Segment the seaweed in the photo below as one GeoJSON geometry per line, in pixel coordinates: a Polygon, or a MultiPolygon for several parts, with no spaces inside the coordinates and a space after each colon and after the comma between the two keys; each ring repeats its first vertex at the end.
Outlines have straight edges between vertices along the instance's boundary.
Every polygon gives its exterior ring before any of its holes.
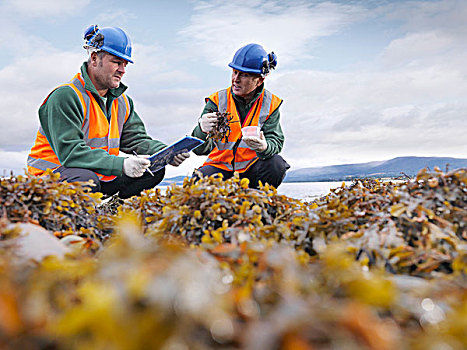
{"type": "Polygon", "coordinates": [[[467,237],[467,176],[465,168],[444,173],[436,168],[432,173],[422,169],[415,179],[388,181],[361,179],[334,189],[326,196],[307,202],[278,194],[275,188],[265,183],[257,190],[248,188],[248,180],[235,176],[227,181],[217,177],[202,178],[198,181],[186,178],[182,185],[171,185],[165,192],[155,188],[123,201],[113,198],[103,200],[78,184],[60,184],[53,174],[39,178],[28,175],[1,180],[0,199],[2,214],[0,221],[0,348],[5,349],[27,348],[32,349],[299,349],[463,349],[467,347],[467,237]],[[13,223],[23,221],[40,224],[60,239],[74,234],[95,243],[77,247],[62,259],[53,256],[32,264],[18,258],[17,238],[23,234],[13,223]]]}

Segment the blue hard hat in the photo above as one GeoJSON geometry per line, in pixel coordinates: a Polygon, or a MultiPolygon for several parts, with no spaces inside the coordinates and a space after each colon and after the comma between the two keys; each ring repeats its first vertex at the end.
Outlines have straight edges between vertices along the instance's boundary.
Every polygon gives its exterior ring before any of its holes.
{"type": "Polygon", "coordinates": [[[268,54],[261,45],[252,43],[244,46],[238,50],[235,54],[231,63],[229,63],[229,67],[243,72],[257,74],[264,76],[266,76],[270,71],[276,67],[277,63],[277,56],[272,52],[268,54]]]}
{"type": "Polygon", "coordinates": [[[126,60],[131,63],[134,63],[131,59],[132,46],[130,38],[123,30],[117,27],[106,27],[100,28],[96,25],[91,25],[84,31],[85,48],[94,48],[105,51],[111,54],[126,60]]]}

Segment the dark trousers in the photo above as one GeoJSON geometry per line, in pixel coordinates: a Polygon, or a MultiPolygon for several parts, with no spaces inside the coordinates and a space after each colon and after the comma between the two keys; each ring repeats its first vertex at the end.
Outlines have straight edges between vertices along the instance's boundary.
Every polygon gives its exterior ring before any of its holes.
{"type": "Polygon", "coordinates": [[[149,172],[145,172],[144,175],[138,178],[131,178],[124,174],[111,181],[100,181],[96,173],[88,169],[78,168],[68,168],[61,166],[53,171],[60,173],[60,181],[75,182],[86,182],[92,179],[95,185],[90,187],[92,192],[100,192],[104,194],[111,195],[119,192],[118,196],[123,199],[125,199],[135,195],[139,195],[143,190],[153,188],[163,180],[165,174],[165,170],[164,168],[154,173],[153,177],[149,172]]]}
{"type": "MultiPolygon", "coordinates": [[[[250,179],[249,188],[259,188],[259,181],[263,182],[263,185],[267,183],[277,188],[282,182],[290,165],[279,155],[275,155],[267,160],[258,159],[247,171],[240,173],[239,172],[240,178],[246,178],[250,179]]],[[[232,177],[234,173],[233,171],[227,171],[210,165],[206,165],[197,169],[204,176],[210,176],[214,174],[223,174],[223,179],[227,179],[232,177]]],[[[192,176],[195,178],[199,178],[196,173],[192,176]]]]}

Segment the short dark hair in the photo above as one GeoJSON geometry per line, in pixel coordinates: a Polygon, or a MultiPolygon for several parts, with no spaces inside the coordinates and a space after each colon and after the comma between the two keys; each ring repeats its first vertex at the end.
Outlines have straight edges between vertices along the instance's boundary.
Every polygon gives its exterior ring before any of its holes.
{"type": "MultiPolygon", "coordinates": [[[[96,53],[99,58],[102,58],[105,54],[109,54],[105,51],[101,50],[97,51],[92,51],[96,53]]],[[[91,60],[91,56],[92,52],[91,53],[89,56],[88,60],[88,64],[89,64],[91,60]]]]}

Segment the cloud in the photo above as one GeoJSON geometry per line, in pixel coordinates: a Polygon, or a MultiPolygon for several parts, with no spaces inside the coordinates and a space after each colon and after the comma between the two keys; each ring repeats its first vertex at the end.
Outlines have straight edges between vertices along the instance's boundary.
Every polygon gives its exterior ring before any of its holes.
{"type": "Polygon", "coordinates": [[[183,86],[199,79],[196,73],[189,72],[187,69],[183,69],[183,64],[184,58],[180,56],[178,52],[171,52],[160,43],[156,42],[149,45],[145,45],[134,43],[133,46],[132,57],[135,63],[134,65],[130,64],[127,68],[128,73],[125,77],[125,81],[133,88],[143,91],[147,91],[164,89],[168,87],[179,86],[183,86]]]}
{"type": "Polygon", "coordinates": [[[195,13],[191,18],[190,24],[184,29],[179,32],[191,46],[194,53],[201,56],[213,65],[224,67],[239,47],[251,42],[260,43],[268,52],[273,51],[279,56],[279,64],[285,66],[292,62],[310,58],[310,48],[317,39],[334,34],[346,26],[358,21],[365,16],[364,9],[358,5],[351,6],[333,2],[275,1],[245,0],[233,2],[227,2],[218,0],[200,2],[195,8],[195,13]]]}
{"type": "Polygon", "coordinates": [[[30,147],[34,140],[39,124],[37,110],[49,92],[55,87],[70,80],[78,70],[83,58],[80,54],[62,52],[48,52],[48,54],[37,54],[34,58],[34,64],[31,64],[31,57],[25,57],[18,60],[0,70],[0,92],[3,96],[0,104],[2,111],[2,128],[0,128],[0,148],[8,147],[13,149],[20,150],[30,147]]]}
{"type": "Polygon", "coordinates": [[[408,32],[423,32],[430,31],[434,29],[461,38],[466,34],[467,28],[465,20],[467,16],[467,7],[464,0],[448,0],[426,1],[400,1],[390,2],[386,5],[380,7],[377,11],[383,15],[385,21],[398,21],[402,28],[408,32]]]}
{"type": "Polygon", "coordinates": [[[37,52],[44,52],[52,49],[50,43],[36,35],[29,33],[22,29],[14,19],[16,15],[9,12],[4,12],[4,7],[0,7],[0,30],[2,34],[2,40],[0,40],[0,47],[2,51],[2,55],[8,55],[12,57],[25,57],[34,55],[37,52]]]}
{"type": "Polygon", "coordinates": [[[99,27],[105,27],[104,23],[118,23],[118,26],[121,26],[122,23],[126,23],[137,20],[139,17],[127,9],[122,8],[118,9],[112,7],[107,12],[99,13],[96,19],[96,23],[100,23],[104,24],[99,27]]]}
{"type": "Polygon", "coordinates": [[[282,107],[282,123],[286,136],[284,154],[294,167],[325,165],[385,159],[405,155],[446,156],[467,157],[464,140],[467,129],[467,104],[465,100],[467,68],[465,64],[467,53],[465,42],[467,38],[466,23],[460,23],[458,13],[467,13],[467,4],[456,1],[440,1],[436,2],[412,2],[376,8],[372,14],[383,18],[410,22],[401,25],[406,31],[393,39],[370,66],[341,72],[332,72],[305,70],[286,70],[269,77],[266,86],[286,100],[282,107]],[[452,30],[455,25],[459,25],[459,31],[452,30]],[[417,26],[413,25],[412,18],[417,22],[417,26]]]}
{"type": "Polygon", "coordinates": [[[11,172],[17,175],[24,174],[26,167],[26,163],[27,159],[28,151],[16,152],[11,151],[7,151],[0,149],[0,159],[2,160],[0,164],[0,177],[9,176],[11,172]]]}
{"type": "Polygon", "coordinates": [[[23,0],[19,1],[15,0],[5,0],[5,5],[21,15],[32,17],[43,17],[63,15],[71,15],[86,7],[91,1],[89,0],[82,0],[78,1],[72,0],[43,0],[39,1],[33,0],[23,0]]]}
{"type": "Polygon", "coordinates": [[[467,91],[467,83],[457,71],[456,67],[445,67],[429,66],[415,71],[408,65],[396,71],[336,73],[305,71],[288,72],[279,75],[267,82],[267,87],[286,100],[281,108],[282,123],[286,137],[284,153],[294,167],[335,164],[384,159],[401,155],[428,155],[467,156],[463,134],[467,131],[467,103],[463,97],[463,91],[467,91]],[[307,154],[306,160],[296,156],[300,154],[307,154]]]}
{"type": "Polygon", "coordinates": [[[416,68],[422,61],[435,61],[440,55],[444,56],[447,53],[455,48],[456,42],[455,38],[433,30],[430,31],[424,32],[411,33],[402,38],[397,39],[392,41],[390,45],[385,50],[382,56],[383,62],[385,67],[396,67],[405,65],[409,65],[416,68]]]}

